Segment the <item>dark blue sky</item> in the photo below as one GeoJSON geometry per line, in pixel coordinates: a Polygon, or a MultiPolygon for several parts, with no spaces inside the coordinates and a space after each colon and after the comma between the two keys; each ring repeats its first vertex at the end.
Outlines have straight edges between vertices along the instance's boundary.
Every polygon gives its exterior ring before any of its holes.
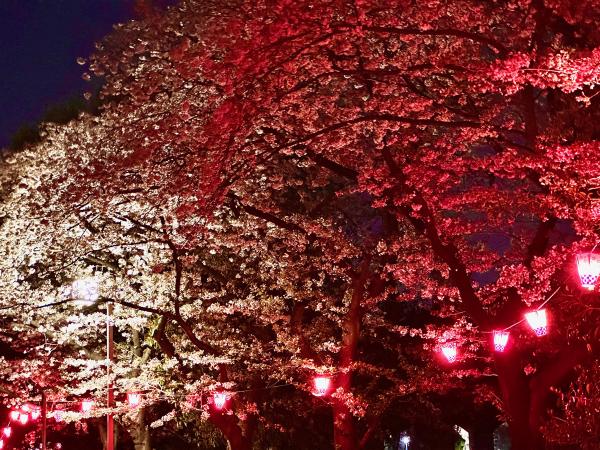
{"type": "Polygon", "coordinates": [[[36,122],[48,107],[85,91],[87,83],[80,78],[85,68],[76,64],[76,57],[89,55],[94,47],[94,43],[110,32],[114,23],[128,21],[133,15],[133,0],[0,0],[0,148],[7,145],[13,132],[23,124],[36,122]]]}

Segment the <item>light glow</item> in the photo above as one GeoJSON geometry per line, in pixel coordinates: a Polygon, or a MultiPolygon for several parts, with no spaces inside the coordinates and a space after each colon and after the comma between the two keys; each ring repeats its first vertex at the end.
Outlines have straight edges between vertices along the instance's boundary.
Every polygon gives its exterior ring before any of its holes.
{"type": "Polygon", "coordinates": [[[408,435],[404,435],[401,439],[401,442],[406,445],[408,445],[409,444],[411,439],[410,438],[408,435]]]}
{"type": "Polygon", "coordinates": [[[81,411],[85,413],[87,413],[91,411],[93,409],[94,405],[94,401],[92,400],[83,400],[81,404],[81,411]]]}
{"type": "Polygon", "coordinates": [[[141,394],[139,393],[131,392],[127,394],[127,399],[129,406],[129,407],[134,408],[138,407],[141,402],[141,394]]]}
{"type": "Polygon", "coordinates": [[[452,363],[456,361],[457,357],[457,351],[456,344],[452,343],[446,343],[441,346],[441,350],[444,355],[449,363],[452,363]]]}
{"type": "Polygon", "coordinates": [[[4,447],[4,442],[1,438],[0,440],[0,449],[3,449],[4,447]]]}
{"type": "Polygon", "coordinates": [[[581,282],[582,287],[589,290],[594,290],[596,284],[600,276],[600,254],[590,253],[577,254],[576,259],[578,272],[581,282]]]}
{"type": "Polygon", "coordinates": [[[20,413],[19,416],[19,422],[23,425],[27,424],[27,423],[29,419],[29,415],[26,413],[20,413]]]}
{"type": "Polygon", "coordinates": [[[525,314],[525,318],[537,336],[542,336],[547,334],[547,318],[545,309],[542,309],[534,311],[525,314]]]}
{"type": "Polygon", "coordinates": [[[41,413],[42,412],[38,409],[36,408],[32,410],[31,415],[32,420],[36,420],[40,417],[41,413]]]}
{"type": "Polygon", "coordinates": [[[71,296],[76,302],[78,304],[82,306],[87,306],[91,305],[97,301],[99,297],[99,288],[98,281],[93,278],[87,278],[74,281],[71,287],[71,296]]]}
{"type": "Polygon", "coordinates": [[[12,433],[12,429],[9,427],[4,427],[2,433],[6,438],[10,437],[12,433]]]}
{"type": "Polygon", "coordinates": [[[213,395],[213,402],[216,408],[220,410],[224,407],[228,398],[227,394],[223,392],[215,392],[213,395]]]}
{"type": "Polygon", "coordinates": [[[324,376],[318,376],[314,378],[314,385],[315,391],[314,389],[313,395],[320,397],[326,395],[329,389],[331,382],[331,378],[324,376]]]}
{"type": "Polygon", "coordinates": [[[494,349],[498,352],[502,352],[504,351],[508,341],[509,337],[509,332],[507,331],[498,330],[494,330],[493,335],[494,349]]]}
{"type": "Polygon", "coordinates": [[[18,420],[20,414],[19,411],[13,410],[12,410],[9,415],[10,419],[14,421],[18,420]]]}

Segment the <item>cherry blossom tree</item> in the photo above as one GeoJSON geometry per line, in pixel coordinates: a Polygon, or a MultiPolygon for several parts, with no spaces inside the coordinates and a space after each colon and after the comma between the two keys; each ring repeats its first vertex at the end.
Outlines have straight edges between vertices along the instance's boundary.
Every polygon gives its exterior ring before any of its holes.
{"type": "MultiPolygon", "coordinates": [[[[101,355],[104,315],[95,305],[74,308],[81,300],[72,286],[75,280],[98,282],[99,303],[113,302],[119,355],[110,368],[122,400],[125,391],[143,392],[146,405],[159,405],[167,401],[176,408],[152,423],[155,427],[174,420],[181,411],[211,422],[221,430],[233,448],[249,448],[259,425],[262,433],[271,428],[286,430],[275,416],[282,404],[309,411],[313,376],[326,374],[332,378],[331,402],[335,418],[336,441],[344,445],[367,444],[379,430],[380,420],[394,400],[416,392],[440,391],[449,381],[434,382],[438,368],[416,351],[397,350],[396,333],[407,334],[406,326],[387,331],[403,322],[386,318],[380,301],[387,301],[382,261],[374,250],[388,227],[365,196],[353,194],[335,199],[343,178],[325,177],[319,167],[305,167],[288,158],[265,167],[232,190],[210,220],[198,217],[194,226],[202,233],[189,240],[189,228],[179,225],[177,201],[155,205],[128,189],[109,204],[90,198],[80,203],[65,203],[63,190],[49,188],[72,183],[72,167],[66,157],[87,158],[81,136],[94,142],[105,129],[97,118],[83,118],[69,127],[50,128],[42,146],[14,156],[8,162],[16,187],[4,201],[2,293],[6,310],[11,310],[19,332],[33,326],[32,335],[43,336],[49,352],[58,344],[65,348],[55,373],[63,379],[46,386],[59,401],[94,396],[99,404],[106,391],[105,361],[101,355]],[[226,409],[219,411],[212,403],[211,393],[220,390],[230,394],[226,409]],[[292,183],[263,182],[284,167],[292,183]],[[374,350],[403,364],[381,366],[385,358],[365,357],[374,350]],[[282,208],[292,217],[281,219],[273,211],[282,208]],[[352,372],[364,378],[359,384],[352,383],[352,372]]],[[[148,414],[132,412],[123,415],[137,449],[149,446],[148,414]]],[[[29,379],[32,367],[16,370],[11,364],[12,378],[29,379]]],[[[430,314],[417,303],[401,313],[420,311],[430,314]]],[[[80,419],[82,413],[63,413],[70,420],[80,419]]],[[[102,416],[108,409],[99,407],[91,415],[102,416]]],[[[120,402],[115,413],[124,413],[120,402]]]]}

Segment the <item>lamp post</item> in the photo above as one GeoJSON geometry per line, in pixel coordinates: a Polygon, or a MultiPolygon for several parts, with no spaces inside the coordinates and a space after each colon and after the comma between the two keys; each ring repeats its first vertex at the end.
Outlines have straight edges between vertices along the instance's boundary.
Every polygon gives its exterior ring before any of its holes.
{"type": "MultiPolygon", "coordinates": [[[[111,365],[114,359],[114,327],[112,319],[113,309],[113,302],[106,302],[106,343],[107,365],[107,407],[109,411],[107,414],[107,431],[106,440],[107,450],[114,450],[114,419],[110,409],[114,403],[114,388],[111,379],[111,365]]],[[[80,305],[91,305],[97,302],[99,295],[99,288],[97,279],[87,279],[77,280],[72,284],[71,295],[80,305]]]]}
{"type": "Polygon", "coordinates": [[[107,315],[106,319],[107,327],[107,375],[108,379],[107,394],[107,406],[109,410],[107,417],[107,450],[114,450],[114,419],[110,409],[114,403],[114,389],[111,377],[111,365],[114,359],[114,326],[112,320],[113,306],[112,302],[107,302],[107,315]]]}
{"type": "Polygon", "coordinates": [[[401,437],[401,441],[404,445],[404,450],[408,450],[410,441],[410,436],[406,435],[405,435],[401,437]]]}

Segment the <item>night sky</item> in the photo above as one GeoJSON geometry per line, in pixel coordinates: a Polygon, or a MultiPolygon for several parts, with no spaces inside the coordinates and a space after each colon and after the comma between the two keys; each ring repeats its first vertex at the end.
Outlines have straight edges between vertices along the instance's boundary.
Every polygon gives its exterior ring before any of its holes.
{"type": "Polygon", "coordinates": [[[133,0],[0,0],[0,147],[6,146],[14,132],[24,123],[35,123],[43,114],[47,107],[83,93],[86,89],[86,82],[81,79],[84,68],[76,63],[76,57],[89,55],[94,47],[94,43],[110,32],[114,23],[128,21],[133,15],[133,0]]]}

